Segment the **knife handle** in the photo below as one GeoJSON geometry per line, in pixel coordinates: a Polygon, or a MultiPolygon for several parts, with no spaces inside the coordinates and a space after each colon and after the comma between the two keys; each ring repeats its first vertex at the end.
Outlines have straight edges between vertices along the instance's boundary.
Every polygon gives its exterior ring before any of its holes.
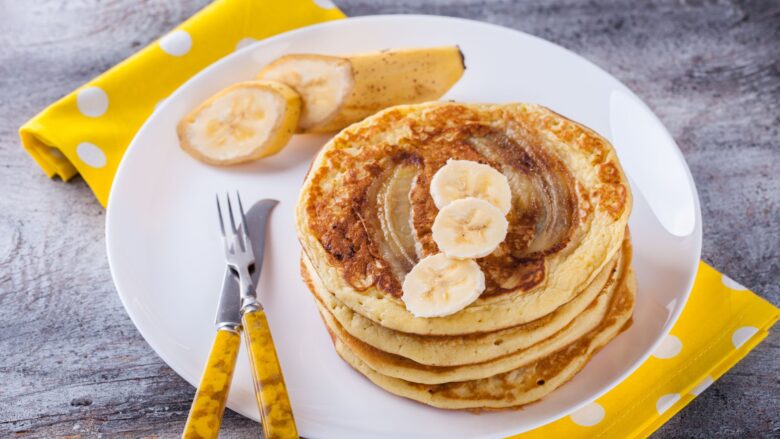
{"type": "Polygon", "coordinates": [[[230,387],[240,345],[240,335],[235,329],[220,328],[217,332],[186,423],[182,438],[186,439],[205,438],[217,438],[219,431],[230,387]]]}
{"type": "Polygon", "coordinates": [[[249,354],[257,402],[261,416],[264,439],[282,439],[299,438],[284,380],[265,313],[262,309],[250,309],[243,312],[242,321],[249,354]]]}

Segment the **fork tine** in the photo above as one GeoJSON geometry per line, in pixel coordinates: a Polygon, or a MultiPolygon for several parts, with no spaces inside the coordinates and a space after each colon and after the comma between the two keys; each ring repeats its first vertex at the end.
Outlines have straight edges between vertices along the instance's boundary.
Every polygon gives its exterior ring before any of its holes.
{"type": "Polygon", "coordinates": [[[243,244],[245,249],[250,245],[249,236],[246,227],[247,224],[245,214],[240,196],[240,192],[236,191],[236,195],[238,203],[240,215],[241,215],[241,225],[240,230],[242,237],[243,244]]]}
{"type": "Polygon", "coordinates": [[[237,234],[237,229],[234,218],[232,206],[229,193],[226,193],[227,202],[228,204],[229,218],[233,234],[237,234]]]}
{"type": "Polygon", "coordinates": [[[240,196],[240,192],[236,191],[236,195],[239,207],[239,209],[241,216],[242,223],[245,224],[246,220],[245,215],[240,196]]]}
{"type": "Polygon", "coordinates": [[[226,236],[221,206],[219,200],[219,195],[215,193],[216,202],[218,213],[220,228],[223,238],[227,237],[226,236]]]}
{"type": "Polygon", "coordinates": [[[225,192],[228,200],[229,212],[229,217],[233,233],[232,238],[233,246],[239,246],[234,250],[246,251],[247,245],[244,239],[244,233],[240,230],[243,226],[241,222],[237,227],[234,215],[229,192],[225,192]]]}

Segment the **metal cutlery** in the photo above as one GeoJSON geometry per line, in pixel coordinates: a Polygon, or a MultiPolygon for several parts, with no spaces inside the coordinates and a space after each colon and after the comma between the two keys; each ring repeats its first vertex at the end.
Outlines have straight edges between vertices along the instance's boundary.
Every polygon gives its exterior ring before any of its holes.
{"type": "Polygon", "coordinates": [[[216,319],[217,333],[183,433],[184,438],[217,438],[232,378],[240,343],[241,331],[245,335],[259,411],[265,438],[298,438],[297,432],[288,395],[265,313],[256,293],[256,285],[261,269],[263,260],[266,223],[271,210],[278,202],[274,200],[262,200],[255,204],[245,216],[240,196],[236,192],[236,198],[239,215],[235,215],[230,195],[226,195],[227,222],[224,217],[222,205],[217,197],[220,230],[223,238],[227,268],[225,276],[216,319]],[[257,234],[254,240],[250,239],[250,231],[257,234]]]}

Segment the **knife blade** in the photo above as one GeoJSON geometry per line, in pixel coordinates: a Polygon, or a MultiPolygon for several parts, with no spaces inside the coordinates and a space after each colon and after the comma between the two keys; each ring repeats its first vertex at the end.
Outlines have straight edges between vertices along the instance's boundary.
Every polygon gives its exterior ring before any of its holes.
{"type": "MultiPolygon", "coordinates": [[[[255,264],[250,270],[253,283],[257,285],[262,269],[266,236],[266,230],[271,211],[278,204],[278,200],[264,199],[255,203],[245,214],[247,230],[255,257],[255,264]]],[[[237,327],[241,325],[241,316],[240,312],[241,298],[238,278],[229,267],[226,267],[215,321],[217,328],[228,326],[237,327]]]]}

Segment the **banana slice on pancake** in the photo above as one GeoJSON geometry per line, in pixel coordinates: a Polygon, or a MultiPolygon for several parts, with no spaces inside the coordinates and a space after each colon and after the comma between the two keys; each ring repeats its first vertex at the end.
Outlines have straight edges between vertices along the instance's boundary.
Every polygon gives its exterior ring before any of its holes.
{"type": "Polygon", "coordinates": [[[303,113],[298,128],[301,132],[317,133],[336,132],[349,125],[390,106],[428,101],[440,98],[460,79],[465,69],[464,58],[458,46],[437,47],[391,50],[344,56],[331,56],[308,54],[296,54],[283,56],[265,67],[258,75],[258,79],[279,81],[292,87],[302,96],[304,103],[303,113]]]}
{"type": "Polygon", "coordinates": [[[267,81],[250,81],[235,84],[221,91],[204,102],[178,123],[177,132],[181,147],[191,155],[204,162],[217,165],[230,165],[261,158],[277,153],[288,143],[297,126],[301,109],[301,98],[293,89],[284,84],[267,81]]]}
{"type": "Polygon", "coordinates": [[[439,317],[452,314],[464,308],[478,298],[485,288],[485,277],[479,266],[475,261],[450,258],[440,253],[422,259],[405,277],[402,288],[403,292],[402,299],[410,312],[417,317],[439,317]]]}
{"type": "Polygon", "coordinates": [[[432,237],[441,251],[449,257],[463,259],[484,257],[492,253],[505,238],[508,230],[508,222],[503,214],[497,207],[486,201],[478,198],[468,197],[451,202],[439,211],[432,225],[432,237]]]}
{"type": "Polygon", "coordinates": [[[494,205],[505,215],[510,211],[512,199],[512,193],[506,176],[491,166],[472,161],[449,159],[446,164],[437,171],[431,179],[430,188],[430,193],[437,208],[441,209],[451,202],[463,198],[472,197],[484,200],[494,205]]]}

